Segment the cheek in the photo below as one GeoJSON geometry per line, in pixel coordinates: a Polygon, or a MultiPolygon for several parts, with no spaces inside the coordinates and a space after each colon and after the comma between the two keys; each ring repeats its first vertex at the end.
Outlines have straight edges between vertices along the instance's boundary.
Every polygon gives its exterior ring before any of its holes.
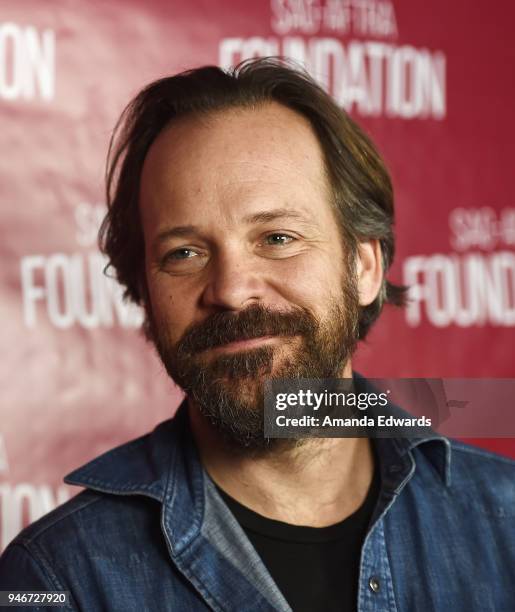
{"type": "Polygon", "coordinates": [[[194,310],[183,293],[179,299],[178,289],[170,287],[169,283],[154,280],[148,283],[148,288],[150,301],[153,317],[157,327],[166,329],[171,341],[175,342],[181,338],[185,330],[193,319],[192,312],[194,310]]]}
{"type": "Polygon", "coordinates": [[[290,301],[309,308],[319,314],[324,313],[331,300],[340,295],[343,281],[343,263],[322,254],[315,257],[309,254],[293,259],[284,262],[277,285],[282,294],[290,301]]]}

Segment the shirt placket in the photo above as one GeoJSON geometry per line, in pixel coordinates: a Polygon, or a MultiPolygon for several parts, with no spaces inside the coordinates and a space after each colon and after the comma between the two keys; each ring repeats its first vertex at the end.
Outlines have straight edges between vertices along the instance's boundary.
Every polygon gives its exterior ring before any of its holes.
{"type": "Polygon", "coordinates": [[[376,523],[367,537],[362,552],[358,597],[358,612],[397,612],[398,610],[395,599],[391,572],[386,547],[383,518],[376,523]]]}

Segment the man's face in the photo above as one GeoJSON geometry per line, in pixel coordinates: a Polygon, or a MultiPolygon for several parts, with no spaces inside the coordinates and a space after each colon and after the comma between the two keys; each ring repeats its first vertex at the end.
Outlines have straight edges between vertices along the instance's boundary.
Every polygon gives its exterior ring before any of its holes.
{"type": "Polygon", "coordinates": [[[322,150],[307,120],[279,104],[271,103],[257,108],[228,110],[204,117],[183,118],[165,129],[154,142],[146,159],[141,180],[140,207],[145,240],[148,310],[154,341],[168,371],[212,422],[241,445],[253,447],[262,443],[262,386],[266,377],[330,377],[343,375],[345,365],[355,345],[359,299],[352,267],[344,250],[336,218],[329,202],[329,185],[325,175],[322,150]]]}

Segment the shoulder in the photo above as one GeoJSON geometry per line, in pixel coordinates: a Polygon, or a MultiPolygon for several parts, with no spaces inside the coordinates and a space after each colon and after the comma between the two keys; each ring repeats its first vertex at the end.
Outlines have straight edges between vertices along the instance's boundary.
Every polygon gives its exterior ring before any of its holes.
{"type": "Polygon", "coordinates": [[[478,503],[482,501],[498,504],[490,509],[501,515],[506,512],[515,517],[515,460],[494,453],[462,442],[453,440],[451,444],[451,486],[466,490],[473,495],[478,503]]]}
{"type": "MultiPolygon", "coordinates": [[[[159,542],[155,537],[155,524],[159,525],[160,506],[156,500],[147,497],[126,495],[118,496],[87,490],[80,493],[64,504],[30,525],[17,535],[0,558],[0,585],[4,587],[4,581],[21,580],[20,574],[30,574],[26,588],[34,582],[33,574],[41,575],[48,583],[48,587],[63,588],[88,570],[88,558],[122,554],[124,548],[133,544],[136,550],[143,545],[147,550],[152,542],[159,542]]],[[[14,588],[6,583],[6,588],[14,588]]]]}
{"type": "Polygon", "coordinates": [[[441,442],[432,446],[420,445],[414,449],[416,468],[413,481],[419,495],[425,495],[432,500],[432,505],[460,508],[469,515],[477,513],[499,518],[515,516],[515,461],[511,459],[457,440],[445,439],[445,459],[441,442]]]}
{"type": "Polygon", "coordinates": [[[452,465],[453,472],[457,473],[461,477],[474,477],[472,478],[496,476],[513,480],[515,477],[515,460],[511,458],[456,440],[449,440],[451,449],[452,465]]]}
{"type": "Polygon", "coordinates": [[[128,514],[140,514],[146,512],[151,508],[159,508],[159,504],[151,499],[143,497],[126,495],[122,496],[93,491],[88,489],[80,492],[69,500],[30,525],[21,531],[14,539],[12,543],[28,548],[37,547],[42,544],[47,545],[53,541],[69,544],[71,539],[79,539],[81,531],[86,531],[90,537],[103,527],[115,527],[108,524],[116,515],[118,523],[122,523],[128,514]]]}
{"type": "Polygon", "coordinates": [[[89,563],[92,558],[101,559],[106,569],[117,559],[124,558],[128,551],[146,551],[138,556],[155,554],[161,556],[165,546],[160,529],[161,507],[173,453],[178,451],[176,426],[171,419],[161,424],[152,432],[105,453],[69,475],[65,482],[87,488],[70,500],[27,527],[14,539],[0,558],[0,586],[11,588],[5,581],[28,588],[32,584],[41,588],[40,582],[44,579],[50,588],[80,580],[81,575],[86,576],[90,570],[89,563]],[[20,583],[18,576],[29,571],[30,577],[27,583],[20,583]]]}

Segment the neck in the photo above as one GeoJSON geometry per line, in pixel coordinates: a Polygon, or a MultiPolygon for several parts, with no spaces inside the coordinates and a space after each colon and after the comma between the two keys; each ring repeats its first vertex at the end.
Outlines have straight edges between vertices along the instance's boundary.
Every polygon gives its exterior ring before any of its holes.
{"type": "Polygon", "coordinates": [[[204,467],[214,482],[228,494],[242,504],[265,517],[296,525],[323,527],[339,522],[357,510],[364,501],[371,483],[374,467],[373,455],[370,442],[367,438],[314,438],[302,441],[299,445],[256,456],[242,454],[237,456],[225,447],[220,435],[202,415],[196,406],[190,401],[189,411],[192,430],[204,467]]]}

